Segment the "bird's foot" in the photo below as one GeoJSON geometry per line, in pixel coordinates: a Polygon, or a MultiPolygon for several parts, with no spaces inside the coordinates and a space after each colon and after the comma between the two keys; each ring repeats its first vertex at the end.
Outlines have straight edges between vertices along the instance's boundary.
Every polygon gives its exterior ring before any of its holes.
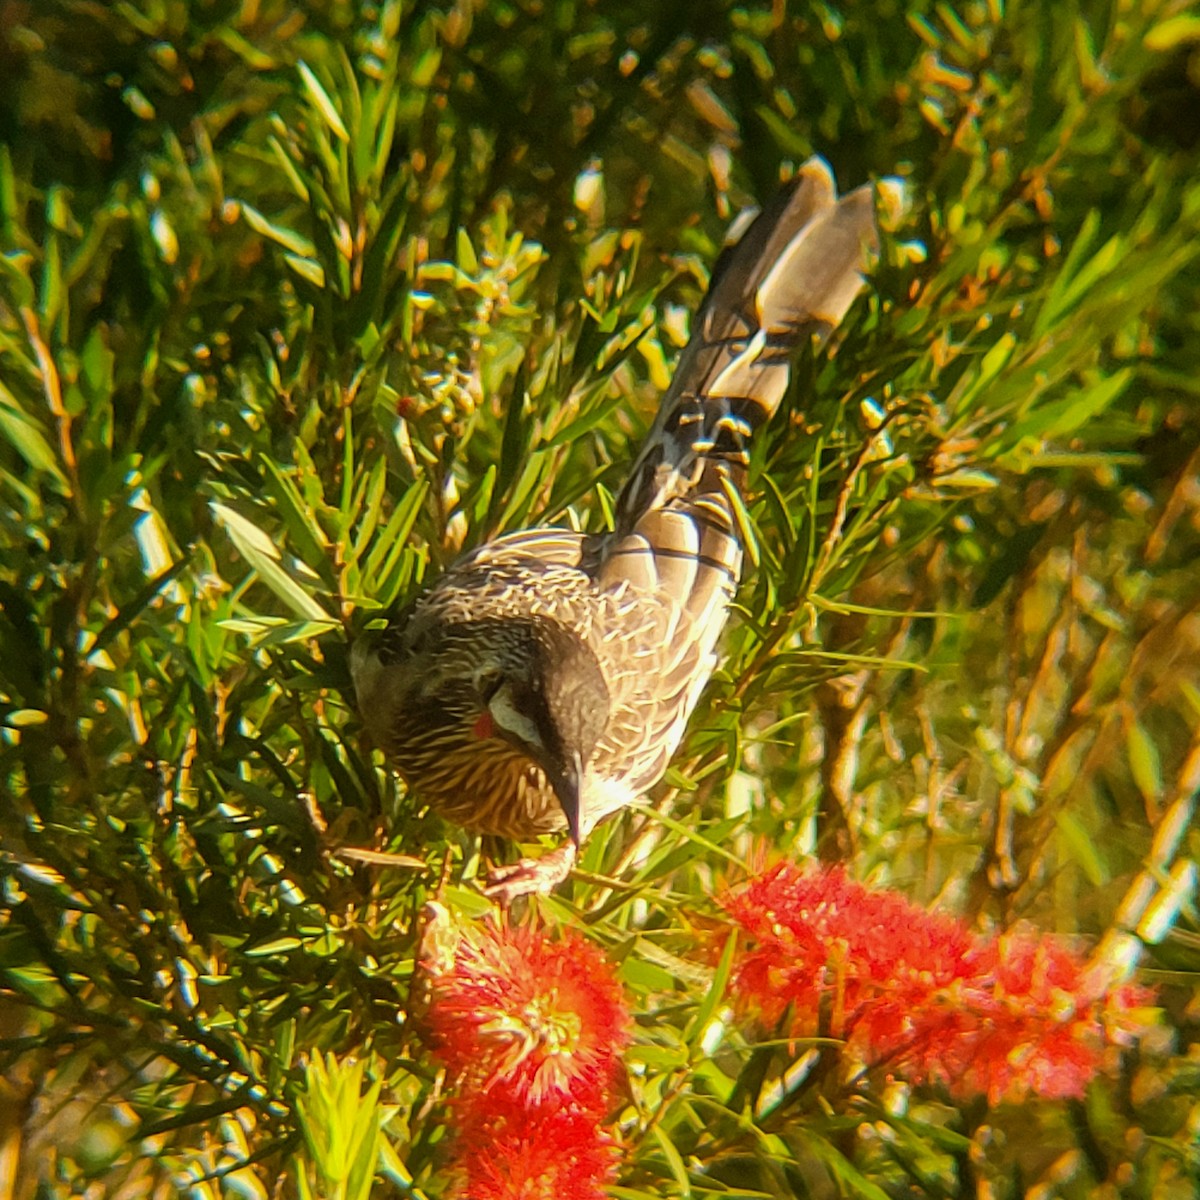
{"type": "Polygon", "coordinates": [[[576,859],[577,849],[573,841],[568,840],[560,847],[536,859],[523,859],[515,864],[495,868],[490,872],[484,891],[487,896],[506,906],[518,897],[530,894],[548,894],[565,879],[576,859]]]}

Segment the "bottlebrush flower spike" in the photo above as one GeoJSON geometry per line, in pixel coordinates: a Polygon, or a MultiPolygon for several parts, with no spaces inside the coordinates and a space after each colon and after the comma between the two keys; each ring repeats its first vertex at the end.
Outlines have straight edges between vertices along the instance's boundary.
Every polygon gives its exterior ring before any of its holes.
{"type": "Polygon", "coordinates": [[[874,892],[848,879],[842,870],[808,874],[784,862],[721,901],[727,912],[752,937],[752,948],[741,956],[734,985],[746,1007],[754,1009],[766,1023],[775,1024],[790,1007],[795,1023],[814,1033],[823,1009],[829,1010],[828,1036],[843,1037],[862,1026],[870,1041],[899,1044],[907,1036],[911,1000],[971,976],[970,955],[976,943],[961,922],[923,912],[897,893],[874,892]]]}
{"type": "Polygon", "coordinates": [[[458,1130],[460,1153],[457,1164],[461,1177],[460,1195],[471,1200],[605,1200],[604,1185],[614,1181],[619,1160],[618,1146],[589,1113],[551,1106],[535,1117],[519,1112],[469,1121],[458,1130]]]}
{"type": "Polygon", "coordinates": [[[554,938],[542,930],[497,923],[456,928],[442,910],[435,913],[425,936],[423,959],[431,984],[429,1022],[452,1089],[456,1129],[454,1170],[461,1185],[454,1195],[477,1200],[603,1200],[603,1187],[616,1176],[617,1144],[600,1123],[611,1106],[614,1068],[628,1038],[629,1017],[619,983],[598,948],[567,929],[554,938]]]}
{"type": "Polygon", "coordinates": [[[1113,1058],[1117,1047],[1128,1042],[1145,1028],[1144,1008],[1153,1000],[1149,990],[1130,985],[1110,986],[1106,978],[1092,970],[1062,939],[1021,929],[992,941],[980,941],[974,959],[977,977],[963,995],[963,1008],[974,1016],[950,1054],[931,1056],[914,1046],[913,1065],[944,1082],[954,1096],[985,1095],[992,1104],[1023,1099],[1029,1094],[1055,1099],[1081,1097],[1091,1079],[1113,1058]]]}
{"type": "Polygon", "coordinates": [[[1111,987],[1061,941],[1048,935],[1014,933],[993,941],[977,937],[962,922],[926,912],[896,893],[875,892],[849,880],[841,870],[807,874],[785,862],[722,900],[727,912],[752,940],[736,965],[733,988],[742,1008],[775,1026],[788,1014],[787,1032],[794,1037],[822,1035],[844,1038],[846,1057],[853,1067],[883,1067],[913,1083],[938,1082],[958,1099],[984,1094],[992,1103],[1035,1095],[1051,1098],[1079,1097],[1116,1045],[1132,1036],[1149,993],[1131,986],[1111,987]]]}
{"type": "Polygon", "coordinates": [[[434,996],[428,1020],[436,1038],[437,1051],[461,1093],[474,1095],[477,1106],[494,1094],[500,1112],[514,1105],[530,1110],[551,1102],[602,1111],[614,1069],[626,1042],[629,1019],[621,988],[605,958],[592,944],[567,930],[555,939],[540,929],[491,924],[465,929],[449,961],[431,972],[434,996]]]}

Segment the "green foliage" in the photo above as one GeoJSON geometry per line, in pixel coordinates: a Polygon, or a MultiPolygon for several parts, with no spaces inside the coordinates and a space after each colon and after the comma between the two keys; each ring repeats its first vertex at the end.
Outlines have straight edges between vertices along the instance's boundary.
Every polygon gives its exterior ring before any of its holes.
{"type": "Polygon", "coordinates": [[[307,1066],[304,1091],[296,1096],[295,1113],[319,1182],[316,1190],[309,1184],[305,1163],[297,1171],[298,1193],[307,1200],[316,1194],[334,1200],[368,1200],[384,1144],[382,1129],[394,1112],[379,1103],[382,1085],[378,1077],[362,1092],[365,1063],[341,1063],[331,1054],[324,1058],[318,1054],[307,1066]]]}
{"type": "Polygon", "coordinates": [[[2,1129],[24,1195],[137,1195],[154,1186],[207,1195],[396,1195],[439,1194],[447,1118],[420,1025],[419,916],[430,898],[477,916],[480,857],[498,852],[422,810],[360,738],[344,663],[347,642],[471,544],[539,519],[601,529],[732,212],[814,151],[829,157],[843,187],[881,177],[882,260],[830,353],[800,356],[789,404],[759,440],[743,519],[755,551],[719,671],[668,778],[641,808],[596,832],[570,885],[541,904],[545,918],[584,925],[618,960],[639,1021],[620,1131],[629,1149],[620,1196],[743,1196],[1188,1195],[1200,1176],[1195,1144],[1200,626],[1200,209],[1194,20],[1169,3],[583,4],[579,2],[303,4],[0,3],[0,1032],[5,1058],[2,1129]],[[1100,940],[1102,958],[1140,936],[1164,998],[1163,1034],[1080,1104],[977,1112],[846,1080],[832,1067],[788,1073],[805,1048],[759,1042],[728,1026],[728,961],[704,936],[715,887],[770,851],[852,861],[855,873],[1002,928],[1019,919],[1100,940]]]}

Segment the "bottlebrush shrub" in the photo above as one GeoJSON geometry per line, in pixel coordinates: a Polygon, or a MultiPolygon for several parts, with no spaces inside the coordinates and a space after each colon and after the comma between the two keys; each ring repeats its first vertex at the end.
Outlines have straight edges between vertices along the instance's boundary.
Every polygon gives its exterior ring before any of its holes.
{"type": "Polygon", "coordinates": [[[747,937],[735,966],[732,988],[739,1010],[792,1037],[824,1036],[845,1040],[844,1057],[851,1071],[880,1068],[912,1084],[940,1084],[958,1100],[984,1095],[991,1104],[1034,1096],[1057,1099],[1081,1096],[1090,1080],[1145,1027],[1150,991],[1128,984],[1117,984],[1053,935],[1022,930],[991,939],[980,937],[954,918],[928,913],[898,894],[873,891],[850,880],[840,868],[808,874],[784,862],[722,898],[722,906],[747,937]]]}

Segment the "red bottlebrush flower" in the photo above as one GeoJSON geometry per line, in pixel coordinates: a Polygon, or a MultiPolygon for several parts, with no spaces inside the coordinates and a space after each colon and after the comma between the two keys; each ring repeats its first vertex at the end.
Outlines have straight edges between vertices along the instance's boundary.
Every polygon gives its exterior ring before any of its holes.
{"type": "Polygon", "coordinates": [[[475,1200],[602,1200],[604,1185],[614,1179],[619,1157],[616,1142],[600,1123],[611,1106],[614,1068],[627,1040],[629,1019],[621,988],[604,956],[589,942],[568,930],[553,938],[539,929],[493,924],[458,930],[435,918],[426,936],[424,957],[431,983],[430,1023],[455,1096],[455,1172],[462,1183],[455,1195],[475,1200]]]}
{"type": "Polygon", "coordinates": [[[909,1057],[915,1076],[942,1080],[954,1096],[986,1095],[990,1103],[1020,1100],[1031,1094],[1051,1099],[1081,1098],[1090,1080],[1104,1067],[1113,1049],[1139,1026],[1134,1014],[1151,1000],[1149,991],[1129,985],[1111,986],[1104,976],[1089,969],[1083,959],[1059,938],[1020,930],[993,941],[979,941],[973,959],[976,975],[958,998],[960,1027],[956,1042],[931,1055],[929,1046],[914,1046],[909,1057]]]}
{"type": "Polygon", "coordinates": [[[553,1107],[531,1113],[517,1112],[509,1115],[468,1122],[459,1132],[460,1155],[457,1164],[462,1176],[460,1194],[473,1200],[605,1200],[604,1185],[614,1181],[619,1160],[618,1146],[589,1113],[553,1107]]]}
{"type": "Polygon", "coordinates": [[[827,1035],[843,1038],[865,1021],[870,1040],[900,1044],[908,1033],[912,999],[971,975],[968,959],[975,944],[971,935],[958,921],[925,913],[896,893],[874,892],[848,879],[842,870],[807,874],[785,862],[721,901],[729,913],[757,944],[741,958],[734,985],[746,1008],[754,1009],[766,1023],[776,1023],[790,1007],[793,1023],[814,1034],[823,1009],[828,1012],[827,1035]]]}
{"type": "Polygon", "coordinates": [[[1103,1065],[1110,1047],[1133,1028],[1132,1012],[1149,994],[1135,987],[1111,987],[1062,942],[1047,935],[1012,934],[995,941],[980,939],[959,921],[925,912],[898,894],[871,891],[847,879],[841,870],[808,874],[783,863],[722,902],[732,917],[754,940],[737,965],[733,986],[742,1008],[775,1025],[788,1013],[790,1036],[829,1035],[846,1039],[846,1054],[856,1065],[883,1066],[914,1083],[939,1082],[958,1098],[985,1094],[992,1103],[1035,1095],[1051,1098],[1078,1097],[1103,1065]]]}
{"type": "Polygon", "coordinates": [[[552,1103],[602,1110],[613,1071],[627,1038],[628,1016],[620,986],[604,956],[590,943],[569,931],[554,940],[541,930],[492,925],[464,932],[449,965],[433,974],[433,1001],[428,1019],[437,1039],[437,1051],[461,1092],[473,1094],[477,1109],[493,1096],[498,1114],[508,1111],[514,1104],[526,1110],[552,1103]]]}

